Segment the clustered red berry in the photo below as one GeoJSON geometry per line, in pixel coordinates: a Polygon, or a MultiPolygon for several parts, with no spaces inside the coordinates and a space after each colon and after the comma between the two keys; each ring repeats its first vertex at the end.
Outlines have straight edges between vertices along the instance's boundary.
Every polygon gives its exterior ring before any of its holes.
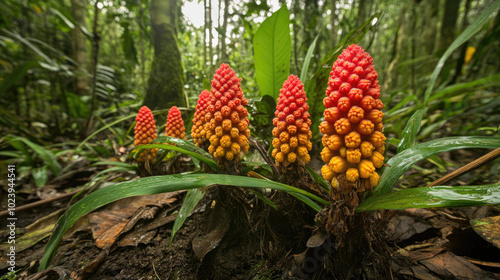
{"type": "Polygon", "coordinates": [[[307,99],[303,84],[296,75],[290,75],[281,88],[275,113],[275,117],[273,121],[274,128],[272,132],[274,137],[272,143],[273,147],[272,156],[275,158],[277,165],[282,164],[287,167],[290,163],[298,162],[301,166],[306,164],[311,160],[309,152],[312,148],[312,144],[310,140],[312,136],[310,128],[311,123],[310,116],[308,112],[309,107],[307,103],[307,99]]]}
{"type": "Polygon", "coordinates": [[[180,110],[175,106],[172,106],[168,113],[166,125],[165,130],[165,136],[171,136],[176,138],[185,139],[185,129],[183,120],[181,114],[180,110]]]}
{"type": "Polygon", "coordinates": [[[248,115],[248,111],[245,107],[248,101],[244,96],[240,84],[241,79],[237,77],[234,71],[230,68],[228,64],[222,64],[216,72],[212,81],[211,94],[211,101],[208,107],[209,114],[206,115],[207,129],[206,136],[210,143],[208,150],[220,163],[224,161],[241,160],[242,156],[248,152],[249,146],[248,138],[250,135],[248,115]]]}
{"type": "Polygon", "coordinates": [[[320,125],[320,132],[324,134],[322,141],[324,147],[321,153],[322,160],[326,163],[321,170],[323,178],[330,181],[340,174],[345,174],[347,181],[354,182],[361,178],[368,179],[372,188],[378,184],[379,176],[375,170],[383,165],[385,148],[382,119],[384,115],[381,110],[384,106],[380,99],[380,86],[377,81],[378,76],[375,70],[372,57],[359,46],[354,44],[344,50],[333,65],[326,91],[326,96],[323,101],[325,107],[324,116],[325,120],[320,125]]]}
{"type": "Polygon", "coordinates": [[[207,131],[205,117],[208,112],[208,106],[210,105],[211,93],[207,90],[203,90],[199,96],[195,110],[193,120],[193,124],[192,128],[191,133],[194,143],[198,146],[200,146],[207,140],[206,135],[207,131]]]}
{"type": "MultiPolygon", "coordinates": [[[[151,111],[147,106],[140,107],[140,109],[136,117],[136,124],[134,130],[134,145],[137,146],[151,143],[157,136],[156,131],[155,121],[153,115],[151,111]]],[[[137,162],[145,162],[148,151],[143,151],[137,159],[137,162]]],[[[149,160],[155,157],[158,149],[151,149],[149,152],[149,160]]]]}

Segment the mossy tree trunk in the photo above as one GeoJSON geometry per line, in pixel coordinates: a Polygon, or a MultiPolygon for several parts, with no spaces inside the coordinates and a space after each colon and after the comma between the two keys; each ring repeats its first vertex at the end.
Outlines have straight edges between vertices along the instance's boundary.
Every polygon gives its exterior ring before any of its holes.
{"type": "Polygon", "coordinates": [[[151,15],[151,25],[153,33],[153,37],[154,57],[151,70],[144,104],[151,109],[161,108],[165,109],[172,106],[187,107],[187,99],[184,91],[185,77],[179,48],[177,40],[177,0],[152,0],[150,13],[151,15]]]}
{"type": "Polygon", "coordinates": [[[87,48],[87,40],[81,29],[86,27],[86,22],[87,0],[71,0],[71,12],[76,25],[76,26],[72,31],[72,42],[73,58],[78,64],[75,70],[75,77],[74,92],[79,95],[90,95],[90,78],[88,74],[89,68],[89,60],[87,48]]]}

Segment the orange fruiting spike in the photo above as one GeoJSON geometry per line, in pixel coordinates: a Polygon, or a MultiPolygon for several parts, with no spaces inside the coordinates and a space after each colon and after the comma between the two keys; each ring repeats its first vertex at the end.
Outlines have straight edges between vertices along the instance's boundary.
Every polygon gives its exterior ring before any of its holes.
{"type": "Polygon", "coordinates": [[[352,106],[348,113],[348,118],[351,123],[357,123],[363,119],[364,117],[364,110],[360,107],[356,106],[352,106]]]}
{"type": "Polygon", "coordinates": [[[360,172],[360,177],[363,178],[368,178],[374,173],[375,169],[375,168],[372,162],[368,160],[363,160],[358,164],[358,168],[360,172]]]}
{"type": "Polygon", "coordinates": [[[330,160],[329,165],[335,173],[342,173],[346,171],[348,166],[347,163],[346,159],[340,156],[335,156],[330,160]]]}
{"type": "Polygon", "coordinates": [[[377,172],[375,172],[369,177],[370,185],[373,189],[378,183],[380,178],[377,172]]]}
{"type": "Polygon", "coordinates": [[[374,149],[376,149],[375,148],[372,143],[367,141],[363,141],[360,146],[360,148],[362,155],[364,158],[371,157],[374,149]]]}
{"type": "Polygon", "coordinates": [[[208,112],[208,106],[210,105],[211,93],[207,90],[203,90],[199,96],[198,99],[193,119],[193,124],[192,128],[191,133],[194,143],[198,146],[204,143],[207,139],[207,132],[208,128],[206,127],[207,123],[205,120],[205,117],[208,112]]]}
{"type": "Polygon", "coordinates": [[[361,154],[360,149],[347,149],[346,154],[346,158],[349,163],[359,163],[361,160],[361,154]]]}
{"type": "Polygon", "coordinates": [[[239,161],[248,151],[249,145],[247,137],[250,135],[248,116],[248,112],[245,107],[248,102],[243,93],[240,84],[241,79],[237,77],[234,71],[230,68],[228,64],[221,64],[220,68],[215,72],[210,93],[210,104],[207,108],[208,112],[205,118],[210,117],[210,124],[207,128],[207,135],[215,135],[221,140],[212,142],[209,148],[209,153],[213,154],[220,164],[225,160],[231,161],[235,160],[239,161]]]}
{"type": "MultiPolygon", "coordinates": [[[[136,124],[134,128],[134,145],[137,146],[141,145],[148,144],[157,137],[156,132],[155,120],[151,111],[147,106],[140,107],[140,109],[136,117],[136,124]]],[[[148,151],[143,151],[136,160],[141,163],[146,162],[146,156],[148,153],[148,151]]],[[[148,160],[150,160],[156,156],[157,149],[150,149],[148,160]]]]}
{"type": "Polygon", "coordinates": [[[330,167],[328,164],[326,165],[324,165],[321,169],[321,173],[324,179],[328,181],[331,181],[336,174],[330,167]]]}
{"type": "MultiPolygon", "coordinates": [[[[302,83],[297,76],[290,75],[281,88],[277,103],[275,114],[276,118],[272,121],[274,126],[273,133],[274,139],[279,139],[280,147],[274,156],[276,160],[277,164],[282,163],[286,166],[297,161],[301,165],[307,164],[310,160],[309,152],[312,148],[312,144],[310,140],[312,136],[310,129],[311,120],[308,111],[309,108],[305,91],[302,83]]],[[[278,143],[278,140],[273,140],[273,143],[278,143]]],[[[325,129],[335,129],[333,127],[325,129]]]]}
{"type": "Polygon", "coordinates": [[[357,187],[362,186],[373,187],[378,181],[378,175],[374,175],[376,168],[380,168],[384,161],[383,153],[385,148],[384,142],[386,138],[383,133],[383,121],[384,114],[380,111],[384,106],[380,99],[380,86],[378,82],[378,75],[373,65],[373,58],[359,46],[353,44],[344,50],[333,65],[323,101],[325,108],[324,119],[319,128],[323,135],[322,142],[324,148],[321,153],[322,159],[332,171],[330,173],[326,167],[322,168],[323,177],[330,181],[338,175],[345,172],[347,180],[354,183],[359,180],[370,180],[365,183],[352,184],[357,187]]]}
{"type": "Polygon", "coordinates": [[[351,132],[345,136],[345,146],[349,148],[356,148],[360,145],[361,141],[361,135],[358,133],[354,131],[352,132],[351,132]]]}
{"type": "Polygon", "coordinates": [[[346,172],[346,179],[351,182],[355,182],[359,178],[359,174],[358,169],[354,168],[349,168],[346,172]]]}
{"type": "Polygon", "coordinates": [[[360,134],[365,135],[369,135],[373,132],[375,127],[373,123],[370,120],[364,119],[360,121],[360,122],[358,125],[357,130],[360,134]]]}
{"type": "Polygon", "coordinates": [[[373,163],[376,168],[379,168],[383,166],[384,162],[384,158],[383,154],[379,153],[380,152],[375,151],[370,158],[370,159],[373,163]]]}

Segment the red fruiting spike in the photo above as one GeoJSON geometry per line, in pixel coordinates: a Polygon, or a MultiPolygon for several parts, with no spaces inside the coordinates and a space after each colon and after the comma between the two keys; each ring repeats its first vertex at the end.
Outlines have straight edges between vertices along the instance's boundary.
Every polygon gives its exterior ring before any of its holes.
{"type": "MultiPolygon", "coordinates": [[[[379,178],[375,170],[383,165],[383,154],[385,147],[382,121],[383,113],[379,110],[383,108],[383,104],[380,100],[380,88],[372,57],[359,46],[354,44],[347,47],[333,64],[326,93],[327,97],[324,101],[325,109],[324,115],[325,121],[320,124],[320,132],[324,134],[322,141],[324,148],[320,156],[328,165],[322,168],[323,177],[330,181],[340,173],[346,172],[345,177],[348,181],[355,183],[358,179],[366,182],[358,185],[364,187],[358,191],[371,190],[378,182],[379,178]]],[[[354,194],[342,191],[346,195],[352,196],[354,194]]],[[[353,200],[345,195],[343,199],[353,200]]],[[[333,187],[338,186],[332,181],[333,187]]]]}
{"type": "Polygon", "coordinates": [[[356,103],[360,101],[363,97],[363,90],[362,90],[358,88],[353,88],[349,91],[348,96],[348,97],[351,101],[352,102],[356,102],[356,103]]]}
{"type": "MultiPolygon", "coordinates": [[[[307,148],[313,145],[309,142],[312,135],[309,126],[311,122],[309,118],[307,99],[304,91],[302,82],[295,75],[290,75],[281,88],[277,103],[275,115],[279,118],[273,122],[274,127],[273,132],[274,139],[272,144],[280,142],[280,148],[276,147],[276,152],[273,151],[272,155],[276,160],[277,165],[283,164],[285,166],[295,162],[301,164],[305,164],[309,162],[310,158],[307,151],[311,149],[307,148]]],[[[324,99],[325,104],[332,101],[330,96],[324,99]]],[[[333,86],[334,81],[330,81],[333,86]]]]}
{"type": "Polygon", "coordinates": [[[342,96],[342,94],[338,91],[333,91],[331,92],[329,97],[331,101],[334,104],[331,106],[335,106],[338,101],[342,96]]]}
{"type": "Polygon", "coordinates": [[[377,109],[374,109],[370,111],[366,117],[369,120],[373,123],[376,124],[381,123],[384,116],[384,113],[377,109]]]}
{"type": "Polygon", "coordinates": [[[361,79],[358,84],[357,87],[363,91],[363,92],[367,93],[369,90],[372,83],[370,80],[365,79],[361,79]]]}
{"type": "Polygon", "coordinates": [[[346,96],[348,94],[352,87],[352,85],[346,82],[344,82],[344,84],[343,82],[339,88],[339,92],[344,96],[346,96]]]}
{"type": "Polygon", "coordinates": [[[203,90],[198,98],[197,104],[195,108],[195,111],[193,119],[193,124],[191,132],[192,137],[195,144],[199,146],[206,141],[206,134],[205,125],[206,121],[205,117],[208,112],[210,104],[211,98],[211,93],[207,90],[203,90]]]}
{"type": "Polygon", "coordinates": [[[358,84],[358,83],[360,80],[359,76],[356,74],[351,74],[347,80],[348,83],[354,86],[354,85],[358,84]]]}
{"type": "Polygon", "coordinates": [[[371,111],[375,104],[375,100],[370,96],[364,96],[361,101],[360,106],[366,111],[371,111]]]}
{"type": "Polygon", "coordinates": [[[324,114],[325,121],[327,121],[333,123],[342,117],[342,114],[338,108],[339,107],[330,107],[332,108],[327,108],[324,112],[323,116],[324,114]]]}
{"type": "MultiPolygon", "coordinates": [[[[206,136],[211,135],[209,152],[216,158],[219,163],[225,160],[241,160],[242,155],[248,152],[248,139],[246,138],[249,133],[248,125],[249,123],[247,118],[248,112],[245,107],[248,101],[243,97],[243,93],[240,86],[240,80],[228,64],[221,64],[220,68],[216,70],[212,83],[212,87],[211,91],[213,94],[211,101],[213,105],[213,119],[210,119],[210,124],[207,128],[206,136]]],[[[274,123],[280,120],[276,119],[274,123]]]]}
{"type": "Polygon", "coordinates": [[[351,102],[349,98],[347,97],[343,97],[339,99],[337,106],[340,111],[344,112],[348,112],[350,110],[351,106],[351,102]]]}
{"type": "MultiPolygon", "coordinates": [[[[360,121],[364,118],[364,110],[361,108],[357,106],[352,106],[347,115],[350,122],[354,123],[358,123],[360,121]]],[[[326,121],[326,116],[325,119],[326,121]]]]}
{"type": "MultiPolygon", "coordinates": [[[[134,128],[134,144],[137,146],[145,144],[149,144],[152,140],[156,138],[156,130],[155,121],[153,115],[151,111],[148,107],[144,106],[140,108],[140,109],[136,117],[136,124],[134,128]]],[[[139,162],[145,162],[146,160],[147,151],[143,151],[137,160],[139,162]]],[[[149,158],[155,157],[157,149],[152,149],[149,154],[149,158]]]]}

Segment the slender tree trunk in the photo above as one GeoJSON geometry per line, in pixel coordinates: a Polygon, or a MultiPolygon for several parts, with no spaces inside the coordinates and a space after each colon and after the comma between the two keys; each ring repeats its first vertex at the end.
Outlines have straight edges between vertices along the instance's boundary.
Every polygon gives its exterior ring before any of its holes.
{"type": "Polygon", "coordinates": [[[220,64],[221,58],[221,44],[222,38],[221,25],[222,27],[221,19],[222,1],[223,0],[219,0],[218,3],[218,16],[217,20],[218,36],[218,41],[217,48],[216,52],[217,56],[216,64],[220,64]]]}
{"type": "Polygon", "coordinates": [[[331,46],[333,49],[336,45],[337,35],[336,21],[337,19],[336,12],[336,6],[337,0],[331,0],[331,15],[330,20],[331,30],[330,34],[331,42],[331,46]]]}
{"type": "Polygon", "coordinates": [[[439,1],[433,0],[425,0],[420,3],[419,16],[421,18],[419,26],[419,34],[422,34],[418,37],[420,38],[421,49],[420,53],[423,55],[430,55],[434,53],[435,48],[436,44],[436,40],[438,21],[438,13],[439,1]]]}
{"type": "Polygon", "coordinates": [[[458,16],[458,12],[461,0],[445,0],[444,12],[441,29],[440,39],[438,43],[438,51],[444,51],[450,46],[453,41],[455,37],[456,24],[458,16]]]}
{"type": "Polygon", "coordinates": [[[208,3],[208,15],[209,41],[208,48],[209,46],[209,65],[210,73],[212,72],[213,64],[213,48],[212,41],[213,37],[212,28],[213,28],[212,23],[212,1],[209,0],[208,3]]]}
{"type": "Polygon", "coordinates": [[[147,93],[143,104],[152,109],[162,108],[165,109],[174,106],[185,107],[188,105],[187,98],[184,91],[185,77],[176,33],[177,27],[177,0],[152,0],[150,9],[151,17],[151,26],[153,35],[154,57],[149,79],[147,93]]]}
{"type": "Polygon", "coordinates": [[[226,42],[227,34],[227,28],[229,13],[229,9],[230,1],[228,0],[224,0],[224,12],[222,29],[221,42],[221,62],[228,62],[228,58],[226,42]]]}
{"type": "MultiPolygon", "coordinates": [[[[455,73],[450,83],[451,84],[455,83],[458,79],[458,78],[462,73],[462,69],[465,61],[466,51],[468,46],[468,42],[466,42],[462,45],[461,49],[461,52],[456,66],[455,73]]],[[[463,32],[466,28],[468,24],[467,19],[470,8],[471,1],[470,0],[466,0],[464,14],[461,25],[461,31],[463,32]]]]}
{"type": "Polygon", "coordinates": [[[366,0],[360,0],[358,6],[358,13],[356,25],[359,26],[363,24],[366,21],[367,17],[367,13],[366,8],[367,10],[367,4],[366,0]]]}
{"type": "Polygon", "coordinates": [[[208,23],[207,6],[207,0],[204,0],[204,18],[203,37],[203,60],[204,70],[207,66],[207,61],[208,63],[207,56],[207,29],[208,23]]]}
{"type": "Polygon", "coordinates": [[[99,42],[100,38],[97,32],[98,25],[98,14],[99,10],[98,5],[99,1],[96,1],[94,7],[94,18],[93,27],[92,50],[92,93],[90,110],[84,130],[84,134],[88,135],[90,131],[89,130],[92,120],[96,104],[96,94],[97,72],[98,55],[99,49],[99,42]]]}
{"type": "Polygon", "coordinates": [[[144,34],[143,15],[144,11],[142,3],[142,0],[138,0],[139,10],[139,18],[138,23],[139,27],[140,43],[140,55],[141,63],[140,67],[141,71],[141,81],[143,86],[144,86],[146,82],[145,69],[145,64],[146,60],[145,55],[144,38],[144,34]]]}
{"type": "Polygon", "coordinates": [[[90,87],[90,78],[88,74],[89,70],[89,61],[86,36],[82,33],[82,28],[86,28],[86,22],[87,0],[71,0],[71,11],[76,27],[72,31],[72,44],[73,58],[78,64],[75,70],[75,75],[74,92],[79,95],[89,95],[90,87]]]}

